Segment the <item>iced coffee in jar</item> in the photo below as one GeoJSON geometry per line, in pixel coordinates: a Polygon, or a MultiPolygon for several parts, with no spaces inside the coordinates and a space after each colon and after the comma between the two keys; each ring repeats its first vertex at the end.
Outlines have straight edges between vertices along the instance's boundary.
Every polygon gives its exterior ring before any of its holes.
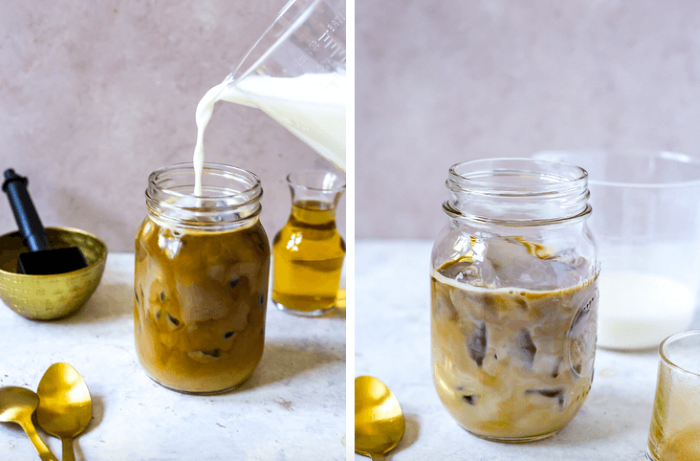
{"type": "Polygon", "coordinates": [[[450,168],[447,183],[451,197],[442,205],[449,221],[434,244],[431,260],[431,334],[433,379],[438,394],[449,413],[470,433],[489,440],[505,442],[526,442],[548,437],[558,432],[570,422],[584,403],[593,379],[598,293],[596,282],[599,271],[595,242],[586,222],[592,211],[588,203],[587,172],[576,166],[525,159],[494,159],[461,163],[450,168]]]}
{"type": "Polygon", "coordinates": [[[150,377],[165,387],[185,393],[202,394],[223,392],[234,388],[250,377],[260,360],[263,352],[270,257],[268,237],[259,220],[262,191],[260,181],[253,173],[231,166],[216,164],[204,164],[202,195],[193,196],[194,174],[193,164],[180,164],[159,169],[150,175],[146,196],[147,215],[137,234],[135,244],[135,329],[136,349],[141,365],[150,377]]]}

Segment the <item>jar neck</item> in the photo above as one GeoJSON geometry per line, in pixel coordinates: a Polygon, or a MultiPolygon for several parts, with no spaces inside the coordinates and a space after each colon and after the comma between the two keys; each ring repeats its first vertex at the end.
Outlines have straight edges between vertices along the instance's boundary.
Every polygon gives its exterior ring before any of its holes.
{"type": "Polygon", "coordinates": [[[153,172],[149,177],[149,183],[145,193],[147,210],[150,218],[168,227],[191,229],[201,231],[214,231],[231,230],[252,225],[257,222],[261,209],[260,200],[263,193],[259,178],[254,173],[232,166],[205,162],[202,176],[203,192],[201,196],[194,196],[194,168],[192,164],[180,164],[164,167],[153,172]]]}
{"type": "Polygon", "coordinates": [[[453,220],[469,222],[486,226],[521,227],[556,225],[584,220],[591,214],[591,208],[588,202],[589,195],[586,171],[576,166],[530,159],[494,159],[468,162],[457,164],[451,167],[446,185],[450,191],[450,197],[443,205],[444,212],[453,220]]]}

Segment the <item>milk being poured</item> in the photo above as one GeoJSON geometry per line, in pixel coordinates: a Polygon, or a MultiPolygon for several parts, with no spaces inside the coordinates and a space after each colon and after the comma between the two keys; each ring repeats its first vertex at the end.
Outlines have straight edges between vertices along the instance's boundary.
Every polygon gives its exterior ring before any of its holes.
{"type": "Polygon", "coordinates": [[[196,144],[193,158],[195,174],[194,196],[202,196],[202,174],[204,158],[203,136],[216,102],[220,100],[260,108],[321,155],[344,170],[345,164],[345,77],[338,74],[325,73],[323,74],[307,74],[292,78],[284,78],[254,75],[250,75],[234,85],[230,76],[220,84],[210,89],[199,102],[196,112],[196,122],[198,130],[196,144]]]}

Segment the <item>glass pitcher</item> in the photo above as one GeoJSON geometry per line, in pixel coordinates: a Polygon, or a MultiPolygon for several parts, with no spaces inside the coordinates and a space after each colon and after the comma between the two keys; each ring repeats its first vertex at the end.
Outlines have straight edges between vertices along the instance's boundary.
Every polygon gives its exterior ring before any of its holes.
{"type": "Polygon", "coordinates": [[[274,22],[246,55],[237,68],[219,85],[211,90],[215,100],[224,100],[261,109],[321,155],[344,171],[346,150],[345,144],[346,106],[346,59],[345,48],[346,24],[344,0],[291,0],[281,11],[274,22]]]}

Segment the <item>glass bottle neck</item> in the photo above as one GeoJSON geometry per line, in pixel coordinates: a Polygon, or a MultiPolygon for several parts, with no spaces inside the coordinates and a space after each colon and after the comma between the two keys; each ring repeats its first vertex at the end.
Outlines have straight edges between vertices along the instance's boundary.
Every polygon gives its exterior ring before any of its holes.
{"type": "Polygon", "coordinates": [[[292,206],[291,219],[309,225],[326,225],[330,224],[335,225],[335,218],[336,208],[335,203],[315,200],[294,200],[292,206]]]}
{"type": "Polygon", "coordinates": [[[290,220],[309,226],[328,226],[335,227],[335,216],[337,207],[345,188],[344,178],[335,173],[319,170],[304,170],[287,175],[287,181],[290,188],[292,203],[292,208],[290,220]]]}

